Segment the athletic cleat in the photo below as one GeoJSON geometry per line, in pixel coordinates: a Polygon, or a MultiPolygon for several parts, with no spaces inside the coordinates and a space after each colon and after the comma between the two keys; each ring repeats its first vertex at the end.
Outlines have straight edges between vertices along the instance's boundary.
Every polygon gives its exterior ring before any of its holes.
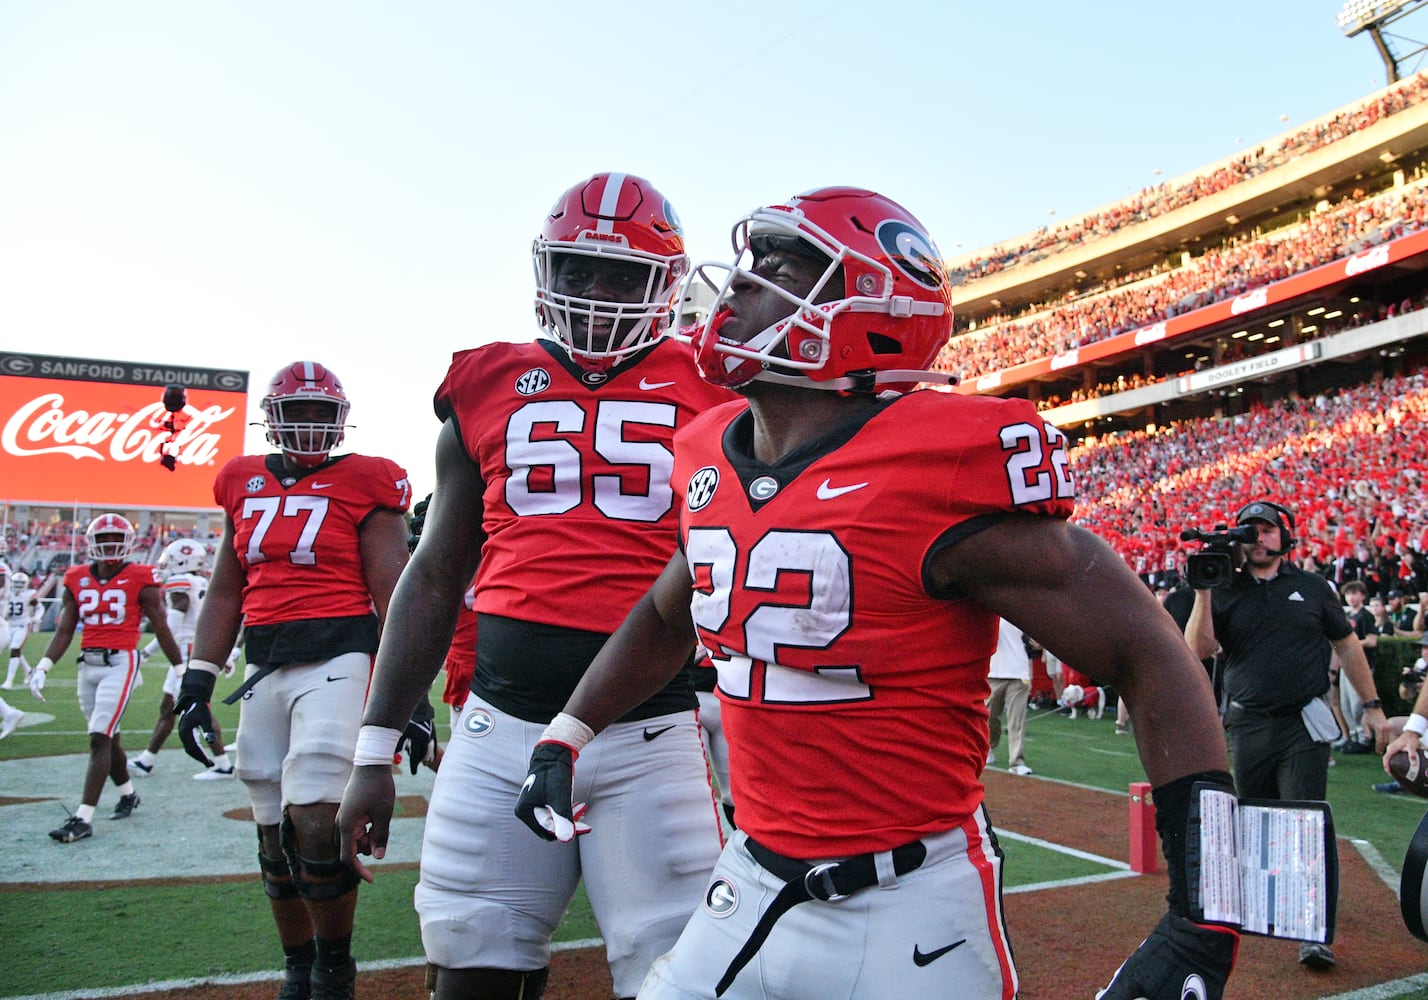
{"type": "Polygon", "coordinates": [[[1023,763],[1011,766],[1008,770],[1011,774],[1022,776],[1033,775],[1032,769],[1023,763]]]}
{"type": "Polygon", "coordinates": [[[8,736],[17,728],[25,713],[18,709],[12,709],[0,718],[0,740],[8,736]]]}
{"type": "Polygon", "coordinates": [[[197,781],[209,781],[226,779],[230,779],[234,777],[234,769],[231,767],[225,769],[214,766],[205,771],[194,774],[193,779],[197,781]]]}
{"type": "Polygon", "coordinates": [[[327,969],[317,966],[313,967],[310,983],[311,989],[310,996],[311,1000],[354,1000],[356,968],[355,960],[349,959],[345,966],[334,969],[327,969]]]}
{"type": "Polygon", "coordinates": [[[310,1000],[311,992],[311,966],[307,964],[286,967],[283,983],[276,1000],[310,1000]]]}
{"type": "Polygon", "coordinates": [[[146,765],[134,758],[131,758],[128,763],[128,769],[131,777],[146,777],[152,775],[155,768],[151,765],[146,765]]]}
{"type": "Polygon", "coordinates": [[[17,686],[12,683],[6,683],[0,684],[0,690],[16,690],[17,686]]]}
{"type": "Polygon", "coordinates": [[[117,820],[129,818],[140,803],[140,797],[137,792],[120,797],[110,818],[112,820],[117,820]]]}
{"type": "Polygon", "coordinates": [[[49,836],[59,842],[64,843],[74,842],[92,836],[92,825],[75,816],[71,816],[60,828],[50,831],[49,836]]]}
{"type": "Polygon", "coordinates": [[[1299,963],[1308,968],[1318,970],[1324,970],[1332,968],[1336,965],[1336,958],[1331,948],[1326,944],[1314,942],[1305,942],[1300,945],[1299,952],[1299,963]]]}

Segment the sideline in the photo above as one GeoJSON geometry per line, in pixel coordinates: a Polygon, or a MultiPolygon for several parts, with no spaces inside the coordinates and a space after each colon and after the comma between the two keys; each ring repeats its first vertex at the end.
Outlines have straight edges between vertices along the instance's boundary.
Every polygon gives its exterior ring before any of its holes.
{"type": "MultiPolygon", "coordinates": [[[[210,986],[232,986],[282,980],[284,974],[280,971],[249,972],[170,980],[112,988],[90,989],[0,997],[0,1000],[104,1000],[142,995],[155,992],[171,992],[210,986]]],[[[426,961],[424,957],[357,962],[359,972],[398,969],[424,965],[426,961]]],[[[592,938],[552,943],[551,950],[555,952],[603,947],[603,938],[592,938]]]]}

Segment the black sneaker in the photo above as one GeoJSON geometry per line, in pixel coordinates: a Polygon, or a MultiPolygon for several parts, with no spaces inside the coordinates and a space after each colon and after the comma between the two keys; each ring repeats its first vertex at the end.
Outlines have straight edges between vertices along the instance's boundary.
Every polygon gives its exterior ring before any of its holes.
{"type": "Polygon", "coordinates": [[[1325,970],[1333,968],[1336,964],[1336,959],[1332,950],[1327,944],[1312,942],[1305,942],[1300,945],[1299,952],[1299,962],[1307,968],[1318,970],[1325,970]]]}
{"type": "Polygon", "coordinates": [[[121,796],[110,818],[112,820],[128,819],[140,803],[140,797],[137,792],[121,796]]]}
{"type": "Polygon", "coordinates": [[[355,1000],[355,987],[356,965],[355,960],[349,959],[346,965],[333,969],[329,969],[313,965],[310,983],[311,989],[310,996],[311,1000],[355,1000]]]}
{"type": "Polygon", "coordinates": [[[310,1000],[311,992],[311,986],[310,981],[312,968],[310,964],[289,965],[285,969],[283,985],[277,996],[277,1000],[310,1000]]]}
{"type": "Polygon", "coordinates": [[[76,816],[71,816],[60,828],[50,831],[49,836],[59,842],[64,843],[74,842],[92,836],[92,825],[76,816]]]}
{"type": "Polygon", "coordinates": [[[1372,789],[1376,792],[1384,794],[1401,794],[1404,790],[1400,784],[1395,780],[1381,783],[1376,783],[1372,785],[1372,789]]]}
{"type": "Polygon", "coordinates": [[[1346,755],[1363,755],[1375,753],[1374,748],[1370,746],[1355,740],[1350,739],[1345,741],[1339,752],[1346,755]]]}

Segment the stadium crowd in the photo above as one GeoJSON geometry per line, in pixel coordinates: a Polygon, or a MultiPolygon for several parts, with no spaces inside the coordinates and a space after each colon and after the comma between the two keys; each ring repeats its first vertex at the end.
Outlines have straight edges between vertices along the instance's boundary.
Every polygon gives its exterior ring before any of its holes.
{"type": "Polygon", "coordinates": [[[1428,182],[1421,181],[1368,200],[1348,197],[1336,207],[1313,214],[1303,222],[1261,239],[1248,240],[1211,250],[1185,266],[1150,276],[1144,273],[1127,276],[1105,290],[1056,307],[1034,306],[1029,317],[1006,322],[994,317],[991,326],[954,336],[934,364],[939,370],[959,372],[964,379],[987,374],[1035,359],[1050,357],[1168,319],[1269,284],[1423,228],[1428,218],[1428,182]]]}
{"type": "Polygon", "coordinates": [[[988,248],[983,255],[951,271],[954,283],[962,284],[1016,267],[1030,264],[1119,232],[1126,227],[1151,220],[1260,175],[1368,127],[1423,100],[1428,91],[1428,73],[1419,73],[1356,107],[1311,124],[1285,138],[1273,147],[1266,145],[1211,170],[1185,179],[1182,183],[1166,182],[1146,188],[1136,195],[1058,226],[1041,228],[1018,244],[988,248]]]}
{"type": "Polygon", "coordinates": [[[1178,566],[1199,544],[1179,541],[1182,528],[1209,529],[1229,522],[1245,496],[1273,495],[1297,512],[1301,544],[1297,552],[1304,566],[1329,575],[1340,560],[1352,558],[1373,567],[1364,574],[1370,597],[1395,588],[1414,594],[1428,589],[1428,439],[1417,430],[1428,414],[1428,376],[1422,370],[1328,394],[1258,406],[1243,415],[1174,423],[1148,431],[1086,439],[1071,452],[1082,502],[1075,514],[1081,523],[1105,537],[1142,577],[1178,566]]]}

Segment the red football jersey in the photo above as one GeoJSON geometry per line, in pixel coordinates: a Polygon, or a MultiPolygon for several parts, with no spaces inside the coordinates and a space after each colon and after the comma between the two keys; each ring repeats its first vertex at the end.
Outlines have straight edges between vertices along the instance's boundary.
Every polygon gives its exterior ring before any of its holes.
{"type": "Polygon", "coordinates": [[[93,566],[88,564],[72,567],[65,573],[63,584],[76,601],[82,632],[79,637],[81,648],[96,648],[135,650],[138,645],[142,612],[140,595],[143,588],[160,586],[151,565],[128,563],[110,579],[101,581],[94,576],[93,566]]]}
{"type": "Polygon", "coordinates": [[[927,558],[942,543],[979,529],[977,520],[1015,510],[1067,519],[1074,502],[1064,435],[1039,417],[1032,404],[926,391],[909,394],[830,431],[817,446],[798,449],[786,464],[769,466],[727,449],[749,447],[751,419],[743,405],[733,404],[702,415],[677,435],[675,482],[685,485],[680,534],[693,579],[692,609],[699,636],[716,667],[739,826],[775,851],[798,858],[819,858],[886,849],[962,823],[982,802],[980,776],[988,751],[988,663],[997,641],[997,615],[968,599],[929,596],[922,576],[927,558]]]}
{"type": "Polygon", "coordinates": [[[233,547],[246,575],[242,604],[245,625],[266,625],[292,621],[366,615],[374,609],[362,569],[358,530],[365,517],[378,509],[405,512],[411,496],[406,471],[387,459],[349,453],[296,477],[283,470],[279,456],[239,456],[226,464],[215,479],[214,496],[234,524],[233,547]]]}
{"type": "Polygon", "coordinates": [[[673,434],[699,411],[734,398],[732,393],[700,379],[686,345],[665,339],[635,361],[599,374],[572,372],[561,348],[542,340],[523,344],[495,343],[457,354],[434,400],[438,416],[454,415],[467,453],[478,466],[484,484],[484,528],[487,536],[477,577],[476,611],[527,621],[612,633],[676,550],[677,512],[671,483],[673,434]]]}
{"type": "Polygon", "coordinates": [[[446,678],[442,701],[457,708],[463,706],[469,692],[475,668],[478,617],[474,609],[474,586],[466,591],[456,622],[452,641],[444,663],[446,678]]]}

